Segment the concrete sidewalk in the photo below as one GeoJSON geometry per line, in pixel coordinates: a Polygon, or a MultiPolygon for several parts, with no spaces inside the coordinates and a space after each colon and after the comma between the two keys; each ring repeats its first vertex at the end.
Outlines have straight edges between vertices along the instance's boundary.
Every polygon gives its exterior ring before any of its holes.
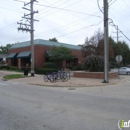
{"type": "MultiPolygon", "coordinates": [[[[51,81],[46,82],[44,81],[43,76],[44,75],[37,75],[36,73],[34,77],[29,76],[31,75],[29,74],[26,78],[14,79],[10,81],[24,83],[28,84],[37,85],[43,86],[64,87],[86,87],[99,86],[103,86],[116,84],[124,81],[125,80],[124,78],[116,79],[111,79],[110,78],[109,83],[102,83],[103,81],[103,79],[95,79],[85,78],[81,78],[73,77],[73,73],[71,71],[71,76],[69,80],[65,82],[63,82],[59,80],[55,82],[49,82],[51,81]]],[[[18,72],[2,72],[3,73],[6,75],[7,74],[16,73],[18,72]]],[[[1,74],[1,71],[0,72],[1,74]]]]}

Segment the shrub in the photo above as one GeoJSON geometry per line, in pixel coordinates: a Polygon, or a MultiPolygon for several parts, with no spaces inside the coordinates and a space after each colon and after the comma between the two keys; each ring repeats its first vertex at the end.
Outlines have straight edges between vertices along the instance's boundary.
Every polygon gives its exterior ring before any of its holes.
{"type": "Polygon", "coordinates": [[[75,66],[71,69],[74,70],[84,70],[83,66],[79,65],[77,66],[75,66]]]}
{"type": "Polygon", "coordinates": [[[58,70],[59,69],[47,68],[41,68],[36,70],[36,74],[44,74],[52,72],[57,72],[58,70]]]}
{"type": "Polygon", "coordinates": [[[0,70],[9,70],[11,68],[8,66],[0,66],[0,70]]]}
{"type": "Polygon", "coordinates": [[[9,68],[12,70],[19,70],[18,67],[12,66],[9,68]]]}
{"type": "Polygon", "coordinates": [[[112,61],[110,63],[110,68],[117,68],[118,67],[118,63],[115,61],[116,62],[112,61]]]}
{"type": "Polygon", "coordinates": [[[0,66],[0,70],[4,69],[3,68],[3,66],[0,66]]]}
{"type": "Polygon", "coordinates": [[[91,55],[87,57],[83,60],[83,64],[82,62],[84,68],[86,69],[84,70],[89,70],[91,72],[103,72],[104,66],[104,60],[102,56],[91,55]]]}
{"type": "Polygon", "coordinates": [[[9,70],[11,68],[8,66],[6,66],[6,69],[9,70]]]}
{"type": "Polygon", "coordinates": [[[52,62],[45,62],[43,67],[46,68],[52,68],[57,69],[57,67],[56,63],[52,62]]]}
{"type": "Polygon", "coordinates": [[[6,61],[1,61],[1,64],[6,64],[6,61]]]}

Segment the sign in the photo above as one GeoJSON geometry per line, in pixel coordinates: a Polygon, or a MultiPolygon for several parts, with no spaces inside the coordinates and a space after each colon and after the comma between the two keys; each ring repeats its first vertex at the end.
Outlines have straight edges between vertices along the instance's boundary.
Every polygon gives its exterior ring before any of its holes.
{"type": "Polygon", "coordinates": [[[122,61],[123,57],[121,55],[117,55],[116,57],[116,61],[119,63],[122,61]]]}

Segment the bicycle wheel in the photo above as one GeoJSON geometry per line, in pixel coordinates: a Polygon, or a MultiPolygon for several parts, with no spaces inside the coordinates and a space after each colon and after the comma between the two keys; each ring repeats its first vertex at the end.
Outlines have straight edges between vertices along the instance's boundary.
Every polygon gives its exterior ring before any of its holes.
{"type": "Polygon", "coordinates": [[[65,72],[63,72],[61,76],[61,81],[64,82],[68,80],[67,73],[65,72]]]}
{"type": "Polygon", "coordinates": [[[55,80],[54,75],[52,74],[48,76],[50,77],[49,78],[50,82],[54,82],[55,80]]]}
{"type": "Polygon", "coordinates": [[[46,75],[44,76],[44,80],[46,83],[49,79],[48,80],[48,75],[46,75]]]}

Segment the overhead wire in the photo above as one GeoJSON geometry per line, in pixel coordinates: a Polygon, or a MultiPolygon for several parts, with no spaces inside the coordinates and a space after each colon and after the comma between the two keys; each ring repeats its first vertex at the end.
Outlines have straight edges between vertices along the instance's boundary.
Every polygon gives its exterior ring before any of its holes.
{"type": "Polygon", "coordinates": [[[23,13],[25,12],[21,12],[16,10],[9,9],[4,7],[0,7],[0,8],[13,11],[19,13],[23,13]]]}
{"type": "Polygon", "coordinates": [[[122,0],[125,5],[130,9],[130,8],[127,3],[123,0],[122,0]]]}
{"type": "Polygon", "coordinates": [[[57,36],[56,38],[62,37],[76,32],[79,31],[83,30],[90,27],[99,25],[101,22],[102,22],[104,21],[100,21],[98,24],[93,24],[88,26],[74,31],[63,35],[57,36]]]}
{"type": "MultiPolygon", "coordinates": [[[[39,6],[43,6],[56,9],[60,10],[64,10],[69,12],[80,13],[78,14],[83,14],[96,17],[101,17],[99,16],[95,16],[95,15],[82,12],[80,12],[76,11],[63,8],[61,8],[50,6],[45,5],[41,5],[39,6]]],[[[38,3],[37,5],[39,5],[38,3]]]]}
{"type": "MultiPolygon", "coordinates": [[[[114,0],[112,3],[111,2],[108,3],[111,3],[111,4],[108,5],[110,6],[116,2],[116,0],[114,0]]],[[[113,0],[111,0],[111,1],[112,1],[113,0]]]]}
{"type": "MultiPolygon", "coordinates": [[[[116,31],[117,30],[116,26],[111,18],[108,19],[112,21],[109,23],[111,26],[115,27],[116,31]],[[112,24],[110,24],[110,23],[111,23],[112,24]]],[[[130,40],[119,28],[117,29],[121,32],[119,33],[123,33],[122,34],[126,39],[130,41],[130,40]]]]}
{"type": "Polygon", "coordinates": [[[99,4],[99,0],[97,0],[97,4],[100,11],[104,14],[104,13],[101,9],[99,4]]]}
{"type": "MultiPolygon", "coordinates": [[[[55,7],[61,6],[62,5],[68,2],[69,0],[65,1],[64,2],[59,4],[56,6],[55,7]]],[[[52,9],[50,9],[46,11],[37,16],[37,17],[50,11],[52,11],[52,9]]],[[[54,5],[55,3],[51,4],[49,5],[54,5]]]]}
{"type": "Polygon", "coordinates": [[[50,34],[51,33],[58,32],[60,30],[58,29],[65,28],[67,27],[68,29],[68,27],[75,26],[75,24],[78,24],[82,22],[82,20],[83,20],[87,19],[87,20],[92,17],[88,16],[86,17],[85,17],[81,19],[74,22],[68,24],[54,29],[47,31],[39,33],[37,34],[45,34],[45,35],[49,33],[50,34]],[[89,17],[90,18],[88,18],[88,17],[89,17]],[[58,31],[56,31],[56,30],[57,30],[58,31]]]}

